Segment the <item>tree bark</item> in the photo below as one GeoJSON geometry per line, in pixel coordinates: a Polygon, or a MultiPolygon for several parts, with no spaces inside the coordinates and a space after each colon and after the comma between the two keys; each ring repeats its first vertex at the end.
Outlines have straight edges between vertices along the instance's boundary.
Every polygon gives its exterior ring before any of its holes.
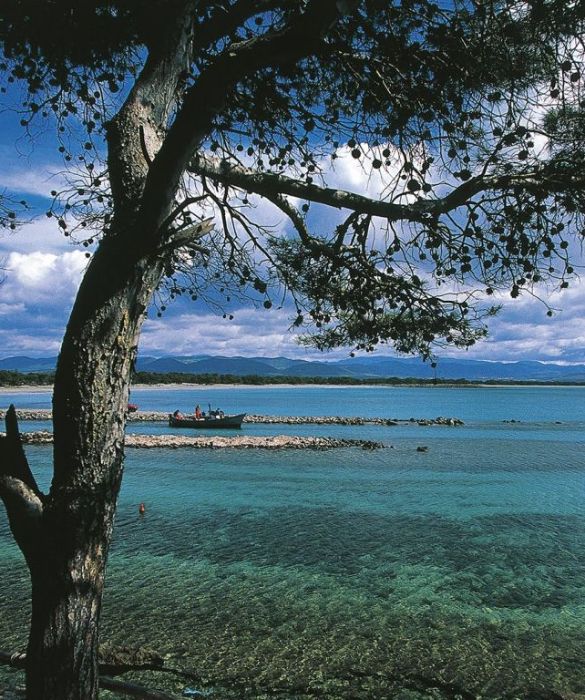
{"type": "Polygon", "coordinates": [[[95,662],[98,646],[98,622],[103,586],[103,572],[97,572],[93,582],[78,583],[66,568],[67,564],[49,561],[43,566],[31,571],[32,589],[32,619],[27,652],[26,675],[27,699],[32,700],[47,698],[79,699],[96,697],[98,690],[98,676],[95,662]],[[55,573],[57,568],[61,570],[59,574],[55,573]]]}

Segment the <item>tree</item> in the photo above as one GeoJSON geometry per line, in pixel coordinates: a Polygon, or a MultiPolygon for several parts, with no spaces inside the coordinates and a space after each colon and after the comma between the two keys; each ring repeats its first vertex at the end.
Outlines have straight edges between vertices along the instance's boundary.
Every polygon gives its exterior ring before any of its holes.
{"type": "Polygon", "coordinates": [[[91,2],[4,0],[0,24],[6,96],[19,83],[28,93],[19,105],[23,127],[33,134],[41,121],[53,122],[72,188],[57,194],[47,215],[88,248],[89,263],[64,336],[53,389],[54,473],[49,493],[40,493],[19,440],[15,412],[8,413],[6,437],[0,443],[0,490],[14,535],[29,565],[32,584],[32,618],[27,657],[28,699],[90,700],[97,696],[98,625],[106,562],[123,468],[124,431],[129,379],[145,314],[156,292],[163,312],[167,296],[198,295],[215,286],[214,301],[240,291],[268,308],[279,289],[286,288],[298,306],[294,325],[312,328],[307,340],[322,348],[344,345],[367,350],[388,341],[402,351],[428,354],[435,341],[467,346],[486,332],[481,319],[494,311],[477,304],[476,292],[537,293],[544,282],[567,287],[572,270],[569,237],[580,233],[584,189],[579,131],[581,109],[583,8],[555,0],[474,0],[440,4],[427,0],[213,0],[98,0],[91,2]],[[344,153],[368,172],[385,177],[385,195],[376,199],[327,187],[328,166],[344,153]],[[267,199],[291,222],[295,235],[280,237],[256,222],[248,205],[252,195],[267,199]],[[311,231],[311,208],[321,204],[338,212],[331,230],[311,231]],[[550,147],[538,153],[537,140],[551,136],[550,147]]]}

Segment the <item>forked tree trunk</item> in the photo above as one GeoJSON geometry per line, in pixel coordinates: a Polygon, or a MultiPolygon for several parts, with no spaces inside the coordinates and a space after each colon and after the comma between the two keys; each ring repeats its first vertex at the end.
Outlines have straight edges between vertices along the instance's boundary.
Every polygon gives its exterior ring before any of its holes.
{"type": "Polygon", "coordinates": [[[50,493],[42,498],[42,510],[34,538],[23,547],[30,571],[32,584],[32,619],[27,655],[26,682],[28,700],[91,700],[98,695],[98,628],[107,556],[112,533],[116,503],[122,476],[125,419],[131,370],[135,357],[137,340],[147,304],[160,278],[163,261],[135,259],[135,253],[108,243],[97,252],[82,283],[66,333],[57,368],[53,401],[54,425],[54,476],[50,493]]]}
{"type": "Polygon", "coordinates": [[[0,493],[6,506],[13,533],[29,564],[32,584],[32,618],[26,665],[27,700],[95,700],[98,690],[98,630],[106,564],[123,468],[124,433],[131,371],[135,359],[140,330],[148,306],[175,245],[167,220],[182,169],[166,177],[164,196],[159,197],[158,207],[144,206],[142,196],[150,170],[149,159],[161,144],[158,135],[165,125],[178,81],[187,60],[192,32],[194,0],[176,0],[168,32],[148,60],[141,77],[117,117],[110,122],[108,131],[109,165],[115,215],[84,276],[68,324],[57,365],[53,401],[54,452],[53,477],[49,494],[43,496],[35,483],[20,444],[15,416],[7,438],[0,440],[0,493]],[[145,155],[144,146],[152,146],[153,153],[145,155]]]}
{"type": "Polygon", "coordinates": [[[108,162],[114,209],[112,222],[92,260],[79,289],[61,349],[55,379],[53,403],[54,445],[54,473],[49,495],[43,498],[32,480],[32,496],[41,498],[39,522],[35,537],[26,532],[17,537],[29,565],[32,582],[32,619],[26,670],[28,700],[95,700],[98,688],[98,630],[106,564],[123,467],[124,434],[130,378],[145,312],[172,252],[172,234],[167,223],[182,170],[179,165],[164,178],[164,195],[158,198],[158,208],[143,200],[147,179],[152,176],[151,160],[160,148],[179,80],[190,56],[195,0],[174,0],[169,5],[166,32],[162,25],[157,45],[149,48],[149,57],[140,76],[119,113],[108,125],[108,162]]]}

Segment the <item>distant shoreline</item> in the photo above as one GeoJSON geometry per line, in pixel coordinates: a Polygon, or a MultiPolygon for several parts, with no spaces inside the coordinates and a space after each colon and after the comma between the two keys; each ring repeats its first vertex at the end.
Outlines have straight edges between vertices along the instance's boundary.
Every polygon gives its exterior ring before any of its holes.
{"type": "MultiPolygon", "coordinates": [[[[424,366],[412,362],[413,358],[370,357],[358,359],[353,365],[347,362],[295,361],[285,358],[204,357],[205,362],[200,362],[202,356],[167,358],[173,362],[163,362],[164,358],[146,358],[143,364],[151,369],[134,368],[131,374],[131,382],[136,389],[169,387],[169,391],[177,387],[207,387],[213,391],[219,386],[243,388],[248,386],[284,388],[289,389],[295,386],[374,387],[412,386],[416,387],[439,386],[451,387],[562,386],[585,387],[585,363],[563,366],[557,363],[546,363],[530,360],[510,362],[502,361],[481,361],[453,358],[444,358],[424,366]]],[[[14,362],[12,369],[0,369],[0,390],[21,386],[27,391],[46,391],[55,381],[55,365],[57,358],[45,358],[41,361],[24,357],[5,358],[14,362]]]]}
{"type": "MultiPolygon", "coordinates": [[[[263,389],[267,388],[286,389],[300,389],[311,387],[322,389],[384,388],[463,388],[467,389],[480,388],[517,388],[522,387],[545,388],[585,388],[585,383],[548,382],[516,381],[482,381],[466,380],[449,382],[445,381],[435,384],[431,381],[412,382],[360,383],[341,384],[312,382],[291,384],[286,382],[280,383],[252,384],[243,382],[225,383],[212,383],[208,384],[187,382],[181,383],[144,383],[131,385],[131,390],[194,390],[230,388],[263,389]]],[[[53,386],[47,384],[37,385],[0,385],[0,395],[8,393],[17,394],[36,393],[49,393],[53,392],[53,386]]]]}

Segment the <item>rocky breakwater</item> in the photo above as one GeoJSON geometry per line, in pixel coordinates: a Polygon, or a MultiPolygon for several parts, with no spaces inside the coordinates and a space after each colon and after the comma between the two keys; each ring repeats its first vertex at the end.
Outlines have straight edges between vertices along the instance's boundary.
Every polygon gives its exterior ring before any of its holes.
{"type": "MultiPolygon", "coordinates": [[[[316,416],[285,416],[254,414],[249,414],[244,418],[244,423],[300,425],[304,424],[357,426],[364,425],[383,425],[387,426],[415,424],[421,426],[460,426],[465,424],[461,419],[441,416],[434,418],[411,418],[405,419],[381,417],[316,416]]],[[[169,416],[168,412],[150,411],[138,411],[128,414],[127,418],[128,422],[167,422],[169,416]]],[[[52,414],[50,409],[17,409],[18,419],[24,421],[28,420],[43,421],[51,420],[52,414]]],[[[0,420],[4,419],[5,411],[0,409],[0,420]]]]}
{"type": "Polygon", "coordinates": [[[314,424],[325,425],[329,424],[342,425],[387,425],[385,426],[416,424],[422,426],[440,425],[445,426],[461,426],[465,423],[458,418],[440,416],[435,418],[411,418],[407,419],[375,417],[317,416],[275,416],[255,414],[248,414],[244,420],[245,423],[282,424],[298,425],[303,424],[314,424]]]}
{"type": "MultiPolygon", "coordinates": [[[[169,416],[169,412],[149,411],[138,411],[127,414],[127,421],[132,422],[149,422],[168,421],[169,416]]],[[[51,409],[23,409],[17,408],[16,412],[19,420],[24,421],[30,420],[39,421],[47,421],[52,419],[52,413],[51,409]]],[[[0,409],[0,420],[4,419],[6,412],[4,409],[0,409]]]]}
{"type": "Polygon", "coordinates": [[[128,422],[168,422],[169,418],[169,412],[149,411],[138,411],[130,413],[126,416],[128,422]]]}
{"type": "MultiPolygon", "coordinates": [[[[275,436],[202,436],[180,435],[127,435],[125,442],[127,448],[167,448],[176,449],[180,448],[219,449],[269,449],[273,450],[292,449],[302,449],[325,450],[340,448],[357,447],[363,449],[378,449],[384,447],[384,443],[368,440],[331,438],[327,437],[275,436]]],[[[22,433],[22,441],[27,444],[51,444],[53,439],[52,433],[45,431],[22,433]]]]}
{"type": "Polygon", "coordinates": [[[364,449],[378,449],[384,447],[383,443],[369,440],[332,438],[328,437],[308,437],[280,435],[276,436],[209,436],[210,437],[177,435],[159,436],[128,435],[126,439],[126,447],[151,448],[161,447],[170,448],[180,448],[227,449],[269,449],[273,450],[292,449],[303,449],[326,450],[338,448],[357,447],[364,449]]]}
{"type": "Polygon", "coordinates": [[[359,417],[327,416],[276,416],[256,414],[247,414],[244,420],[245,423],[268,424],[285,424],[292,425],[309,424],[326,425],[330,424],[343,425],[363,425],[370,420],[359,417]]]}
{"type": "MultiPolygon", "coordinates": [[[[49,409],[17,409],[16,413],[19,420],[25,421],[27,420],[44,421],[52,419],[52,411],[49,409]]],[[[0,420],[5,419],[6,410],[0,410],[0,420]]]]}
{"type": "MultiPolygon", "coordinates": [[[[169,412],[147,411],[139,411],[127,414],[127,420],[130,422],[149,422],[168,421],[169,412]]],[[[52,413],[51,409],[23,409],[17,408],[17,416],[20,421],[47,421],[52,419],[52,413]]],[[[4,419],[6,411],[0,408],[0,420],[4,419]]]]}

